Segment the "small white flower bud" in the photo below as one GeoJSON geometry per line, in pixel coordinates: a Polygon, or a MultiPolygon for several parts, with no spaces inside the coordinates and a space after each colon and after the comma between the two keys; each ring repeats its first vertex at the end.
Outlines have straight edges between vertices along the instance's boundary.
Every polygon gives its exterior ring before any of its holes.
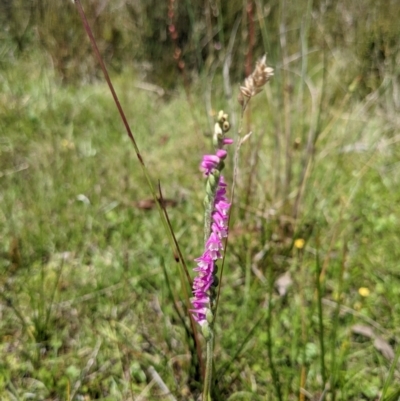
{"type": "Polygon", "coordinates": [[[214,134],[215,136],[219,136],[222,135],[223,131],[222,133],[222,129],[219,123],[215,123],[214,130],[214,134]]]}

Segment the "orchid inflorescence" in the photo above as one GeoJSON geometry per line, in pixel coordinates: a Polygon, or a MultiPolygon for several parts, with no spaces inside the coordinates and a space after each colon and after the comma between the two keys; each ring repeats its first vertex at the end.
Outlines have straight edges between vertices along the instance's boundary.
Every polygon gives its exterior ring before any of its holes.
{"type": "Polygon", "coordinates": [[[191,300],[193,306],[192,313],[194,320],[198,322],[202,328],[203,333],[206,337],[210,334],[209,326],[213,321],[213,314],[215,295],[215,290],[218,284],[216,261],[222,257],[224,247],[223,240],[228,234],[228,223],[230,204],[226,195],[226,183],[221,173],[228,152],[222,147],[233,143],[233,139],[225,138],[225,134],[230,128],[227,115],[221,110],[218,115],[218,120],[214,128],[214,132],[213,141],[216,148],[215,154],[209,155],[204,155],[200,167],[207,179],[205,203],[205,241],[204,252],[199,258],[195,259],[197,266],[194,270],[198,273],[193,282],[193,292],[194,296],[191,300]]]}

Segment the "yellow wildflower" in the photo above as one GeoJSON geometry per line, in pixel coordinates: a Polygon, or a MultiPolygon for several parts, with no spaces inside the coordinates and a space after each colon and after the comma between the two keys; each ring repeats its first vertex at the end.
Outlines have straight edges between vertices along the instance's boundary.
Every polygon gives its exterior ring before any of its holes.
{"type": "Polygon", "coordinates": [[[303,248],[305,244],[305,240],[301,238],[295,240],[294,245],[297,249],[301,249],[303,248]]]}
{"type": "Polygon", "coordinates": [[[364,287],[360,287],[358,290],[359,295],[361,295],[363,297],[368,297],[370,294],[370,290],[368,288],[364,287]]]}

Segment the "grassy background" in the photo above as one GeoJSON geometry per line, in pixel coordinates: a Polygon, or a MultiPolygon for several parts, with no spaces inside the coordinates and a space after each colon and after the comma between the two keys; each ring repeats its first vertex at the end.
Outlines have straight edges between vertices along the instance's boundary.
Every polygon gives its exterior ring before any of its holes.
{"type": "MultiPolygon", "coordinates": [[[[275,77],[263,93],[254,99],[243,121],[243,133],[254,132],[243,146],[218,318],[215,357],[219,391],[215,399],[228,400],[378,400],[389,376],[386,399],[398,400],[399,365],[388,375],[400,335],[400,286],[398,237],[399,233],[399,110],[396,35],[381,34],[382,53],[351,34],[368,31],[376,44],[376,31],[397,11],[396,5],[381,13],[373,7],[376,25],[358,23],[341,38],[334,28],[345,23],[337,15],[363,18],[361,9],[358,14],[314,3],[303,19],[291,19],[296,10],[275,5],[270,14],[287,22],[287,45],[283,45],[277,22],[264,31],[258,24],[254,53],[260,55],[266,37],[273,37],[270,63],[276,70],[275,77]],[[312,22],[326,33],[320,41],[301,27],[312,22]],[[279,293],[279,280],[285,273],[292,283],[279,293]],[[351,52],[354,45],[372,52],[351,52]],[[307,148],[309,139],[315,138],[315,147],[307,148]]],[[[65,61],[44,42],[38,44],[33,22],[22,50],[11,31],[3,32],[0,84],[0,286],[0,398],[6,400],[160,399],[162,393],[148,367],[154,367],[177,399],[195,401],[199,387],[191,365],[190,343],[171,301],[181,306],[182,290],[179,275],[138,161],[126,136],[109,93],[88,50],[77,41],[78,54],[66,47],[69,62],[82,67],[77,76],[65,74],[65,61]]],[[[227,98],[221,74],[222,61],[213,70],[213,56],[205,52],[203,68],[185,69],[193,82],[183,87],[180,72],[149,57],[161,77],[153,79],[121,57],[122,68],[112,67],[114,82],[155,185],[160,179],[174,229],[188,265],[201,253],[204,185],[197,167],[202,154],[210,150],[208,134],[212,115],[222,107],[238,120],[238,106],[227,98]],[[166,96],[140,88],[144,81],[162,84],[164,71],[166,96]],[[174,75],[175,89],[167,81],[174,75]]],[[[51,33],[49,23],[42,26],[49,40],[67,32],[54,16],[48,20],[60,28],[51,33]]],[[[243,75],[243,67],[232,72],[234,98],[237,90],[236,76],[243,75]]],[[[232,153],[226,169],[228,182],[232,181],[232,153]]],[[[165,59],[171,60],[174,47],[170,42],[165,51],[165,59]]],[[[242,36],[235,54],[247,43],[242,36]]],[[[106,21],[119,12],[102,14],[106,21]]],[[[147,56],[142,48],[138,58],[147,56]]],[[[235,4],[239,13],[244,4],[235,4]]]]}

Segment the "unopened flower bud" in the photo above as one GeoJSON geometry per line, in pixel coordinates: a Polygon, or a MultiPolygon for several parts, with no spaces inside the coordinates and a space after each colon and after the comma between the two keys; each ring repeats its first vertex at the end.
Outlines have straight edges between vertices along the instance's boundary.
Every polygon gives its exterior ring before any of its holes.
{"type": "Polygon", "coordinates": [[[226,121],[222,124],[222,128],[223,132],[227,132],[230,128],[230,123],[227,121],[226,121]]]}
{"type": "Polygon", "coordinates": [[[212,309],[207,309],[206,314],[206,319],[209,324],[212,324],[214,320],[214,315],[211,310],[212,309]]]}
{"type": "Polygon", "coordinates": [[[224,160],[225,159],[227,155],[227,151],[223,149],[219,149],[216,151],[216,155],[222,160],[224,160]]]}
{"type": "Polygon", "coordinates": [[[206,321],[202,324],[201,331],[202,329],[202,333],[206,340],[210,340],[212,337],[212,332],[210,327],[208,321],[206,321]]]}

